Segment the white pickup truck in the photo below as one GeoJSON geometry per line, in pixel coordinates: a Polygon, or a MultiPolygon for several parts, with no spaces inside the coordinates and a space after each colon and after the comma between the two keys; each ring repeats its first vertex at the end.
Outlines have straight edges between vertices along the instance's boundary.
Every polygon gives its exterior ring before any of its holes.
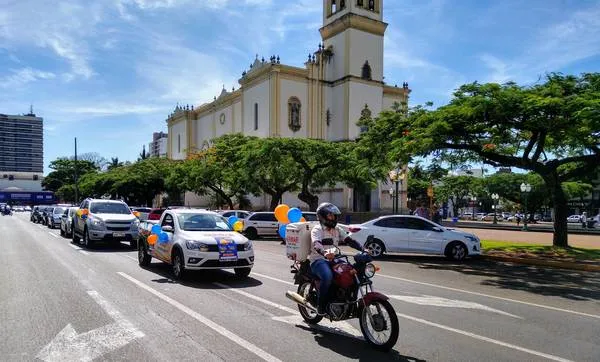
{"type": "Polygon", "coordinates": [[[217,213],[204,210],[192,209],[176,209],[165,211],[158,222],[154,221],[148,221],[140,223],[138,245],[138,260],[141,267],[149,266],[153,257],[171,265],[175,279],[183,278],[187,270],[226,269],[234,269],[236,276],[241,277],[247,277],[250,273],[254,263],[254,252],[252,242],[240,233],[233,231],[227,220],[217,213]]]}

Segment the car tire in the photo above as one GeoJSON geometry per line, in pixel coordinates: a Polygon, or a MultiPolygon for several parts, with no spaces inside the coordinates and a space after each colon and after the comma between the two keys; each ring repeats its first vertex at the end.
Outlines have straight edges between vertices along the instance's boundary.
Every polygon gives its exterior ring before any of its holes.
{"type": "Polygon", "coordinates": [[[146,243],[141,242],[139,243],[138,244],[138,262],[141,267],[146,267],[150,265],[152,257],[148,252],[148,247],[147,249],[146,243]]]}
{"type": "Polygon", "coordinates": [[[241,278],[246,278],[250,275],[251,271],[251,268],[236,268],[234,270],[236,277],[241,278]]]}
{"type": "Polygon", "coordinates": [[[454,261],[462,261],[466,258],[468,254],[468,250],[464,243],[457,241],[453,241],[446,247],[445,256],[454,261]]]}
{"type": "Polygon", "coordinates": [[[93,246],[93,242],[94,241],[90,240],[89,235],[88,228],[84,229],[83,240],[84,245],[87,249],[91,249],[93,246]]]}
{"type": "Polygon", "coordinates": [[[385,252],[385,246],[381,240],[378,239],[374,239],[367,242],[364,247],[369,251],[371,255],[374,259],[381,258],[385,252]]]}
{"type": "Polygon", "coordinates": [[[63,237],[65,237],[65,233],[61,225],[60,231],[60,235],[63,237]]]}
{"type": "Polygon", "coordinates": [[[80,243],[80,239],[78,235],[76,233],[74,229],[72,231],[72,243],[74,244],[78,244],[80,243]]]}
{"type": "Polygon", "coordinates": [[[182,280],[185,276],[186,272],[185,267],[184,257],[182,251],[178,249],[177,249],[173,251],[172,262],[172,272],[175,280],[182,280]]]}
{"type": "Polygon", "coordinates": [[[247,238],[251,240],[255,240],[258,238],[258,234],[256,229],[252,227],[251,227],[247,229],[245,233],[247,238]]]}

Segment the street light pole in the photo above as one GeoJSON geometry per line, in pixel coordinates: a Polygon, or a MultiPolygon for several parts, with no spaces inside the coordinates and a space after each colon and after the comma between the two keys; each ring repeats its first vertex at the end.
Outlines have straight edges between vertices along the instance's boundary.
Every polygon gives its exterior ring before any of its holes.
{"type": "Polygon", "coordinates": [[[521,183],[520,188],[521,192],[525,195],[524,198],[524,220],[523,231],[528,231],[527,220],[527,208],[528,194],[531,190],[531,185],[527,183],[521,183]]]}
{"type": "Polygon", "coordinates": [[[491,196],[493,200],[494,204],[494,213],[493,224],[497,224],[497,200],[499,199],[499,195],[497,193],[493,193],[491,196]]]}
{"type": "MultiPolygon", "coordinates": [[[[399,205],[401,201],[399,201],[399,196],[400,192],[399,187],[402,183],[405,176],[403,170],[399,164],[396,169],[389,172],[389,176],[391,181],[395,182],[395,196],[393,202],[393,214],[397,214],[399,210],[399,205]]],[[[394,192],[390,189],[390,193],[394,192]]]]}
{"type": "Polygon", "coordinates": [[[472,211],[472,220],[475,220],[475,211],[476,201],[477,199],[475,195],[472,199],[473,204],[472,211]]]}

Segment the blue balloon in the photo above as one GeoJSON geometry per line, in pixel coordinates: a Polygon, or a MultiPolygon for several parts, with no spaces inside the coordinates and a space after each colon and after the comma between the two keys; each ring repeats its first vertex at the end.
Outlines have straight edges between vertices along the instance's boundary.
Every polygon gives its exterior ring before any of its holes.
{"type": "Polygon", "coordinates": [[[235,223],[235,222],[239,220],[239,218],[237,216],[233,215],[228,218],[228,222],[232,228],[235,223]]]}
{"type": "Polygon", "coordinates": [[[302,213],[300,209],[296,208],[291,208],[288,212],[288,214],[287,215],[290,222],[291,223],[295,223],[300,221],[302,217],[302,213]]]}
{"type": "Polygon", "coordinates": [[[286,235],[286,225],[280,225],[279,230],[279,235],[283,238],[285,239],[286,235]]]}
{"type": "Polygon", "coordinates": [[[161,226],[157,224],[156,224],[152,226],[151,231],[152,234],[156,234],[159,235],[162,231],[161,226]]]}
{"type": "Polygon", "coordinates": [[[169,241],[169,237],[167,233],[161,232],[159,235],[159,242],[164,243],[168,242],[169,241]]]}

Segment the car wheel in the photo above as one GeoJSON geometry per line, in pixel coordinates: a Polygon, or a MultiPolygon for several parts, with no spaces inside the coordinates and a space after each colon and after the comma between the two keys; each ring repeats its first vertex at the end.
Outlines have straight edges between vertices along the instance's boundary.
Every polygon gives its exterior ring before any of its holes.
{"type": "Polygon", "coordinates": [[[248,277],[251,272],[251,268],[236,268],[234,270],[236,277],[240,278],[244,278],[248,277]]]}
{"type": "Polygon", "coordinates": [[[149,266],[151,262],[152,256],[148,254],[148,252],[147,247],[145,243],[141,242],[142,243],[138,243],[138,261],[140,266],[145,267],[149,266]]]}
{"type": "Polygon", "coordinates": [[[382,257],[385,251],[385,247],[383,243],[379,240],[377,239],[373,239],[375,240],[368,241],[365,245],[365,247],[369,252],[373,258],[378,258],[382,257]]]}
{"type": "Polygon", "coordinates": [[[182,280],[183,279],[185,275],[185,271],[184,258],[183,253],[179,250],[175,250],[173,254],[172,263],[172,268],[174,279],[178,280],[182,280]]]}
{"type": "Polygon", "coordinates": [[[461,261],[465,259],[467,257],[468,253],[467,247],[461,242],[457,241],[454,241],[447,246],[446,251],[446,256],[452,260],[457,261],[461,261]]]}
{"type": "Polygon", "coordinates": [[[60,234],[63,238],[65,235],[65,233],[61,225],[60,232],[60,234]]]}
{"type": "Polygon", "coordinates": [[[83,242],[85,246],[87,249],[91,249],[93,246],[93,241],[91,241],[89,237],[89,233],[87,229],[85,229],[84,232],[83,238],[83,242]]]}
{"type": "Polygon", "coordinates": [[[258,234],[256,229],[251,227],[252,228],[248,228],[245,233],[249,240],[254,240],[258,238],[258,234]]]}
{"type": "Polygon", "coordinates": [[[76,234],[74,228],[72,231],[72,243],[74,244],[78,244],[80,243],[80,239],[78,235],[76,234]]]}

